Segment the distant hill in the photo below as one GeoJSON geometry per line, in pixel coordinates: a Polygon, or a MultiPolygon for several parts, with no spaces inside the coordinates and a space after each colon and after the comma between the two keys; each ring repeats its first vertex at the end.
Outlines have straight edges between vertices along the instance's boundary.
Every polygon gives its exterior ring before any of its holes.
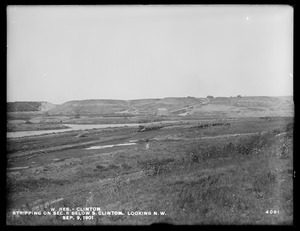
{"type": "Polygon", "coordinates": [[[121,111],[128,109],[128,105],[127,101],[123,100],[116,100],[94,99],[92,100],[83,100],[69,101],[58,106],[48,111],[49,116],[50,115],[77,115],[75,114],[84,115],[93,115],[106,114],[113,113],[121,111]]]}
{"type": "Polygon", "coordinates": [[[119,113],[123,113],[147,115],[154,115],[158,108],[166,108],[170,113],[170,115],[206,115],[208,116],[213,115],[236,116],[270,116],[274,115],[278,116],[287,114],[292,116],[293,112],[293,97],[272,97],[258,96],[252,97],[248,97],[218,97],[210,99],[205,98],[185,97],[169,97],[161,99],[152,99],[122,100],[106,100],[102,99],[69,101],[54,108],[48,111],[48,115],[99,115],[119,113]]]}
{"type": "Polygon", "coordinates": [[[48,102],[42,101],[18,101],[14,102],[8,102],[7,105],[7,112],[27,112],[38,111],[45,112],[57,106],[53,104],[48,102]]]}
{"type": "Polygon", "coordinates": [[[294,103],[292,97],[276,97],[258,96],[248,97],[218,97],[211,99],[208,104],[196,106],[194,110],[191,111],[191,114],[196,115],[209,116],[207,117],[220,115],[223,117],[249,117],[282,116],[293,116],[294,110],[294,103]]]}
{"type": "Polygon", "coordinates": [[[172,97],[160,99],[152,99],[124,100],[107,100],[101,99],[87,100],[83,100],[69,101],[54,108],[48,111],[48,115],[77,115],[75,114],[84,115],[97,115],[113,113],[122,113],[145,114],[155,114],[158,108],[165,108],[171,111],[176,110],[181,108],[199,104],[206,101],[206,99],[197,98],[191,97],[184,97],[180,98],[172,97]]]}
{"type": "Polygon", "coordinates": [[[186,97],[168,97],[166,98],[153,100],[152,102],[148,100],[148,102],[144,104],[144,100],[138,100],[130,101],[130,105],[134,106],[142,112],[146,113],[153,114],[157,111],[158,108],[165,108],[169,110],[170,111],[175,111],[177,110],[195,105],[201,104],[206,101],[208,100],[204,98],[186,97]]]}

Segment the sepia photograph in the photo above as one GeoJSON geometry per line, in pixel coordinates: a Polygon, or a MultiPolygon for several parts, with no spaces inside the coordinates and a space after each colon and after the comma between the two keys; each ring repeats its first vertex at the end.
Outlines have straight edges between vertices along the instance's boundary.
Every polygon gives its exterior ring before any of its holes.
{"type": "Polygon", "coordinates": [[[294,7],[289,5],[6,5],[7,43],[7,58],[6,205],[6,226],[86,226],[211,225],[294,225],[293,183],[295,176],[293,160],[294,108],[293,81],[294,7]]]}

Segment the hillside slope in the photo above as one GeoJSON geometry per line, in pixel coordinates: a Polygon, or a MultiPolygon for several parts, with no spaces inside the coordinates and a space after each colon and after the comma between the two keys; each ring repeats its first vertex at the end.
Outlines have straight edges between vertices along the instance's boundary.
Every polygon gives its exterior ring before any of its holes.
{"type": "Polygon", "coordinates": [[[54,108],[48,111],[49,116],[50,115],[77,115],[75,114],[83,115],[104,114],[109,113],[113,113],[128,109],[128,105],[127,101],[123,100],[109,100],[95,99],[93,100],[83,100],[69,101],[54,108]]]}
{"type": "Polygon", "coordinates": [[[226,117],[244,117],[271,116],[293,116],[294,110],[293,97],[273,97],[257,96],[255,97],[232,97],[228,98],[224,97],[218,97],[210,100],[209,104],[196,106],[195,109],[191,111],[191,114],[196,115],[215,116],[219,115],[226,117]]]}
{"type": "Polygon", "coordinates": [[[56,107],[57,106],[53,104],[48,102],[42,101],[18,101],[14,102],[8,102],[7,105],[7,111],[10,112],[24,112],[35,111],[39,111],[44,112],[56,107]]]}
{"type": "Polygon", "coordinates": [[[87,100],[82,100],[70,101],[49,110],[47,114],[50,115],[98,115],[120,113],[129,113],[137,115],[154,115],[158,108],[166,108],[170,113],[170,115],[178,115],[183,116],[192,115],[196,116],[200,115],[205,116],[220,116],[231,117],[254,116],[293,116],[293,97],[258,97],[217,97],[212,99],[189,97],[169,97],[161,99],[153,99],[123,100],[105,100],[101,99],[87,100]]]}

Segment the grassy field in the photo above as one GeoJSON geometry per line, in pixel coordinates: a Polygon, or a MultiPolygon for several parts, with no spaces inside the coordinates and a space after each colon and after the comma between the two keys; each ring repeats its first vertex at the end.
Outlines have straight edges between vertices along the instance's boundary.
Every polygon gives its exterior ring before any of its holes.
{"type": "Polygon", "coordinates": [[[7,125],[7,132],[25,131],[33,131],[46,130],[61,129],[65,129],[69,127],[62,124],[37,124],[19,123],[14,123],[16,124],[11,123],[7,125]]]}
{"type": "MultiPolygon", "coordinates": [[[[231,125],[199,128],[199,121],[192,121],[146,132],[138,132],[133,128],[90,129],[84,136],[79,136],[75,131],[62,134],[54,134],[28,138],[9,139],[7,145],[8,168],[7,173],[7,225],[108,225],[135,224],[144,225],[156,223],[185,224],[293,224],[293,118],[287,117],[273,118],[242,118],[228,121],[231,125]],[[102,211],[121,211],[125,215],[106,215],[94,216],[92,220],[64,220],[59,215],[39,216],[12,215],[12,209],[30,210],[39,205],[41,210],[48,211],[49,204],[55,208],[100,207],[102,211]],[[129,143],[136,143],[129,146],[117,146],[98,149],[85,149],[94,146],[98,146],[129,143]],[[159,215],[131,215],[135,211],[152,212],[157,211],[159,215]]],[[[212,120],[204,123],[216,122],[212,120]]]]}

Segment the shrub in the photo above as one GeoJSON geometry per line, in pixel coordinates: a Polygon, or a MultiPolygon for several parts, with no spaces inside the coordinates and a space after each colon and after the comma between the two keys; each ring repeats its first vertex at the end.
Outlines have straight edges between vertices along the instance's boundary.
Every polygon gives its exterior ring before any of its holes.
{"type": "Polygon", "coordinates": [[[282,132],[278,129],[274,129],[273,132],[274,134],[278,134],[282,132]]]}
{"type": "Polygon", "coordinates": [[[148,161],[143,161],[139,163],[141,166],[143,170],[149,170],[153,172],[153,175],[157,175],[167,171],[169,170],[168,165],[176,160],[172,159],[174,158],[170,158],[158,159],[156,157],[156,159],[148,161]]]}
{"type": "Polygon", "coordinates": [[[294,125],[294,124],[295,123],[291,122],[287,124],[286,129],[287,132],[292,131],[293,131],[294,125]]]}
{"type": "Polygon", "coordinates": [[[125,170],[128,170],[132,168],[133,167],[125,163],[121,165],[123,166],[121,167],[125,170]]]}
{"type": "Polygon", "coordinates": [[[197,163],[201,161],[205,161],[210,159],[223,158],[234,156],[236,153],[236,146],[232,143],[227,144],[218,146],[214,145],[204,148],[197,144],[190,148],[191,149],[187,152],[188,158],[191,162],[196,163],[197,163]]]}
{"type": "Polygon", "coordinates": [[[191,159],[193,163],[198,163],[200,158],[198,154],[196,153],[192,153],[191,159]]]}
{"type": "Polygon", "coordinates": [[[108,169],[106,167],[101,165],[97,165],[96,168],[100,170],[108,169]]]}
{"type": "Polygon", "coordinates": [[[247,138],[241,138],[235,143],[230,143],[222,145],[213,145],[205,148],[201,144],[197,143],[192,144],[191,148],[186,151],[187,159],[193,163],[197,163],[201,161],[205,161],[210,159],[223,158],[230,157],[238,154],[241,155],[248,155],[251,153],[271,144],[273,142],[272,138],[275,134],[269,133],[262,135],[261,134],[252,136],[247,138]]]}

